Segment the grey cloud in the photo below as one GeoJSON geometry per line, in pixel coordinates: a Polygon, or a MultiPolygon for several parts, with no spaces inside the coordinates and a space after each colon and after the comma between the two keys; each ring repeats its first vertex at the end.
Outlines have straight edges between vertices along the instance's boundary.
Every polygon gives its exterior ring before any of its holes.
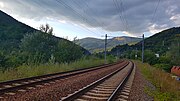
{"type": "Polygon", "coordinates": [[[11,12],[20,16],[23,17],[31,19],[40,20],[43,18],[48,18],[46,17],[52,18],[58,20],[66,20],[79,24],[83,24],[89,27],[95,28],[99,28],[99,27],[105,30],[114,32],[117,31],[125,31],[135,35],[139,35],[137,34],[150,31],[150,27],[156,25],[155,28],[158,29],[162,29],[176,26],[180,26],[178,25],[180,21],[177,19],[173,20],[169,18],[180,16],[177,14],[180,14],[180,10],[178,5],[180,5],[180,1],[178,0],[161,0],[161,1],[158,8],[156,13],[154,19],[152,19],[153,17],[154,11],[158,2],[158,0],[117,0],[120,6],[120,10],[119,8],[118,11],[114,4],[113,0],[0,0],[1,3],[2,1],[5,5],[5,8],[2,8],[8,11],[6,12],[11,12]],[[120,16],[119,11],[124,14],[123,15],[123,20],[120,16]],[[124,8],[122,11],[122,4],[124,8]],[[64,1],[67,4],[63,4],[64,1]]]}

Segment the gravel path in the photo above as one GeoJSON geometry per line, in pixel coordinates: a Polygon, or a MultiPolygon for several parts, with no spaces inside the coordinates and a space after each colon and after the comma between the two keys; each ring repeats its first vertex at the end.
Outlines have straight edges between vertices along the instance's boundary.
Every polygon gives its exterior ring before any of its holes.
{"type": "Polygon", "coordinates": [[[4,99],[0,99],[0,100],[5,101],[59,101],[60,99],[61,98],[68,95],[68,94],[72,93],[77,90],[91,83],[108,74],[113,71],[114,71],[118,68],[122,66],[122,64],[117,64],[119,65],[111,66],[109,67],[111,68],[106,68],[99,70],[94,71],[96,72],[90,72],[81,74],[71,77],[65,79],[57,80],[54,82],[49,83],[45,85],[39,85],[41,86],[34,88],[36,89],[29,90],[25,92],[18,93],[15,95],[8,95],[8,98],[7,95],[4,99]]]}
{"type": "Polygon", "coordinates": [[[153,85],[146,80],[145,79],[139,70],[137,66],[134,79],[130,94],[129,99],[129,101],[153,101],[153,98],[149,96],[145,93],[144,88],[148,86],[148,87],[152,87],[153,85]]]}

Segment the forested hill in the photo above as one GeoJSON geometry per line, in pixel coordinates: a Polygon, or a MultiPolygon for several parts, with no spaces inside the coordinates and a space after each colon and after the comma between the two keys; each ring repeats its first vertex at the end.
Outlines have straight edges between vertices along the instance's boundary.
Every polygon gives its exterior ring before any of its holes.
{"type": "MultiPolygon", "coordinates": [[[[180,33],[180,27],[175,27],[168,29],[161,32],[157,33],[150,37],[145,39],[145,47],[146,51],[147,49],[152,51],[156,53],[163,54],[165,54],[169,49],[173,42],[177,43],[178,40],[179,42],[179,37],[178,37],[180,33]]],[[[141,42],[140,42],[136,44],[131,46],[126,45],[122,45],[121,47],[121,45],[117,46],[111,50],[112,55],[113,54],[116,54],[117,51],[124,52],[128,50],[141,50],[141,42]]]]}
{"type": "Polygon", "coordinates": [[[20,44],[20,40],[22,39],[25,34],[31,32],[36,31],[36,30],[20,22],[19,22],[10,16],[1,11],[0,12],[0,47],[1,45],[0,50],[5,50],[9,52],[10,51],[14,50],[14,48],[18,48],[19,44],[20,44]]]}
{"type": "MultiPolygon", "coordinates": [[[[154,35],[146,39],[145,40],[145,48],[148,49],[149,49],[155,52],[162,53],[166,52],[171,45],[173,41],[174,42],[178,37],[176,36],[180,34],[180,27],[174,27],[169,29],[168,29],[161,32],[157,33],[154,35]]],[[[138,46],[142,45],[141,44],[141,42],[140,42],[136,45],[135,46],[135,47],[138,46]]]]}
{"type": "Polygon", "coordinates": [[[50,31],[37,30],[33,28],[18,21],[5,13],[1,11],[0,12],[0,70],[1,68],[10,67],[15,67],[19,65],[26,64],[35,64],[46,63],[50,61],[53,62],[68,62],[73,61],[80,58],[81,57],[85,54],[89,54],[89,52],[83,48],[79,46],[68,40],[53,36],[52,32],[53,30],[48,25],[42,26],[40,26],[50,31]]]}

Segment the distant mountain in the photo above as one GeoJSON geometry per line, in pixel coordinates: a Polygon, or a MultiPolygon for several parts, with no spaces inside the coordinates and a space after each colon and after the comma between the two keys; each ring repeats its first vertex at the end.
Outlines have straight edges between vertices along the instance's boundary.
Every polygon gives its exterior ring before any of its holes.
{"type": "MultiPolygon", "coordinates": [[[[144,41],[145,45],[145,49],[151,50],[152,51],[156,53],[163,54],[164,54],[168,51],[170,46],[171,46],[172,42],[174,42],[177,37],[178,34],[179,36],[180,32],[180,27],[175,27],[168,29],[155,34],[154,35],[150,37],[145,39],[144,41]]],[[[119,45],[113,48],[110,53],[112,54],[116,54],[117,50],[118,51],[122,53],[128,50],[141,50],[142,44],[141,46],[141,42],[136,43],[138,44],[133,45],[129,46],[131,45],[119,45]]]]}
{"type": "MultiPolygon", "coordinates": [[[[72,58],[72,60],[75,59],[75,55],[74,56],[72,55],[74,51],[67,52],[67,50],[76,49],[74,50],[79,49],[81,50],[83,54],[91,54],[85,49],[77,45],[72,42],[65,39],[61,38],[51,35],[44,35],[48,33],[44,33],[29,26],[18,21],[12,17],[5,13],[0,10],[0,67],[3,67],[2,64],[9,64],[12,62],[16,62],[12,64],[18,63],[17,62],[22,62],[24,58],[25,60],[26,61],[28,57],[25,57],[24,53],[25,54],[30,56],[28,52],[22,49],[22,40],[25,39],[32,42],[32,46],[38,46],[36,47],[30,47],[26,46],[30,49],[28,50],[38,50],[36,51],[31,51],[35,53],[32,54],[40,54],[41,56],[45,56],[48,54],[44,52],[46,52],[50,53],[48,56],[46,60],[50,58],[53,53],[55,57],[55,53],[55,51],[57,55],[56,56],[59,55],[63,54],[63,56],[59,57],[58,58],[62,59],[70,61],[72,58]],[[38,33],[34,36],[30,36],[35,32],[37,32],[38,33]],[[66,57],[69,56],[73,56],[71,59],[66,57]],[[61,51],[57,49],[58,46],[60,50],[61,48],[61,51]],[[33,40],[33,38],[36,39],[38,40],[33,40]],[[54,49],[50,49],[53,47],[54,47],[54,49]],[[52,43],[56,43],[56,45],[54,44],[52,43]],[[41,51],[39,50],[37,49],[41,49],[41,51]],[[36,38],[40,37],[39,38],[39,39],[36,38]],[[23,55],[22,56],[22,57],[19,56],[23,55]],[[17,59],[18,57],[19,59],[19,60],[17,59]],[[39,37],[38,35],[39,33],[39,37]]],[[[29,42],[25,41],[28,42],[24,44],[29,44],[29,42]]]]}
{"type": "MultiPolygon", "coordinates": [[[[92,52],[94,52],[99,51],[104,49],[104,39],[100,39],[89,37],[81,39],[80,39],[76,41],[77,44],[92,52]]],[[[121,45],[126,43],[131,44],[137,43],[137,42],[141,41],[141,38],[137,38],[133,37],[121,36],[123,37],[115,37],[107,40],[107,48],[111,49],[112,48],[118,45],[121,45]]]]}

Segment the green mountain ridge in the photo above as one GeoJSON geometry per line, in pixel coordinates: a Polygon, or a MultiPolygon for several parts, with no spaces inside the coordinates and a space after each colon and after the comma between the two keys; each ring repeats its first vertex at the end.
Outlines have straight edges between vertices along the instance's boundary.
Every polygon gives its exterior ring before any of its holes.
{"type": "MultiPolygon", "coordinates": [[[[98,50],[103,50],[104,48],[104,39],[92,38],[93,37],[88,37],[86,38],[80,39],[76,41],[76,45],[77,44],[92,52],[96,52],[98,50]]],[[[118,45],[121,45],[126,43],[130,44],[132,43],[136,43],[142,40],[141,38],[130,37],[126,36],[121,36],[123,37],[115,37],[108,39],[107,40],[107,48],[111,49],[112,48],[118,45]]]]}

